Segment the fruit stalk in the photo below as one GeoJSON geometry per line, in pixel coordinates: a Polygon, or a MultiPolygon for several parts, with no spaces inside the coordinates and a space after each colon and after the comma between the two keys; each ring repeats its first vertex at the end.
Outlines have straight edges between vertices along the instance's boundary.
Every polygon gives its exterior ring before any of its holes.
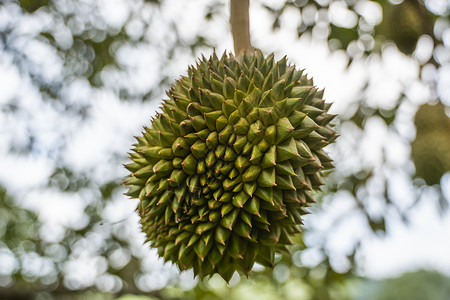
{"type": "Polygon", "coordinates": [[[230,0],[230,22],[234,45],[235,55],[239,55],[240,52],[248,50],[248,51],[252,51],[252,47],[250,39],[249,22],[249,0],[230,0]]]}

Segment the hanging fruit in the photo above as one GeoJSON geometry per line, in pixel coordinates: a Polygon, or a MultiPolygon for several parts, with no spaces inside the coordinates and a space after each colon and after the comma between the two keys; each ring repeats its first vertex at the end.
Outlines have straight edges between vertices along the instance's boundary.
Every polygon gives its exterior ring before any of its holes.
{"type": "Polygon", "coordinates": [[[314,202],[309,192],[319,189],[322,184],[322,171],[333,167],[331,160],[322,149],[336,139],[337,135],[329,122],[336,116],[326,113],[331,105],[322,99],[323,93],[315,88],[312,80],[287,62],[286,57],[275,63],[273,54],[265,58],[260,50],[242,52],[238,57],[225,53],[220,60],[215,54],[209,59],[203,58],[170,88],[161,109],[147,129],[139,136],[130,156],[133,162],[125,166],[131,173],[125,182],[129,187],[128,195],[139,200],[138,210],[143,230],[151,247],[157,248],[160,256],[174,263],[182,270],[193,268],[195,274],[201,277],[218,273],[228,281],[236,270],[248,274],[255,262],[270,267],[274,265],[274,254],[287,249],[293,234],[301,232],[299,226],[309,204],[314,202]]]}

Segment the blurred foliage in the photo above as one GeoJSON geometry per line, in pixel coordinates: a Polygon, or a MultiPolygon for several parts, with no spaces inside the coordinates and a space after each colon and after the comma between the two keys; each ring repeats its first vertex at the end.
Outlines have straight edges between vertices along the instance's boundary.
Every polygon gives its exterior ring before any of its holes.
{"type": "Polygon", "coordinates": [[[12,251],[24,251],[32,249],[36,245],[32,244],[37,241],[39,237],[38,232],[39,228],[39,224],[37,221],[37,216],[31,211],[22,208],[16,205],[13,200],[4,187],[0,186],[0,218],[1,226],[0,237],[2,242],[2,246],[6,247],[12,251]]]}
{"type": "Polygon", "coordinates": [[[416,300],[428,299],[437,300],[450,299],[450,278],[444,275],[434,271],[421,270],[414,272],[403,274],[396,278],[392,278],[379,281],[371,281],[361,284],[358,292],[354,299],[357,300],[397,300],[401,299],[416,300]]]}
{"type": "Polygon", "coordinates": [[[415,118],[415,123],[417,130],[416,137],[412,144],[412,158],[416,167],[416,176],[424,179],[428,185],[439,184],[441,178],[445,173],[450,171],[450,117],[445,114],[445,106],[441,103],[433,105],[425,104],[420,107],[416,113],[415,118]]]}
{"type": "MultiPolygon", "coordinates": [[[[100,91],[110,91],[124,101],[142,103],[159,100],[174,75],[170,73],[181,54],[193,56],[215,45],[213,39],[200,30],[187,37],[176,18],[170,18],[170,8],[165,0],[130,1],[129,13],[122,23],[111,23],[101,14],[100,1],[44,0],[2,0],[0,4],[0,53],[2,61],[10,61],[19,71],[22,79],[21,86],[29,83],[34,89],[31,94],[38,93],[41,107],[49,106],[73,125],[54,133],[53,143],[45,144],[32,122],[33,112],[24,107],[28,100],[13,99],[1,104],[0,121],[24,120],[24,138],[16,134],[7,146],[14,155],[33,159],[38,156],[54,161],[46,183],[30,192],[48,192],[82,198],[84,216],[78,224],[63,223],[62,232],[55,226],[49,225],[20,200],[28,194],[8,195],[6,188],[0,188],[0,299],[111,299],[127,294],[146,294],[158,299],[226,299],[253,298],[257,294],[263,299],[345,299],[349,297],[346,287],[357,275],[358,255],[363,238],[353,242],[353,248],[340,258],[344,263],[337,266],[328,246],[326,234],[305,228],[305,236],[313,233],[315,240],[313,250],[317,258],[313,263],[301,256],[307,243],[300,239],[291,254],[280,257],[274,270],[255,270],[250,280],[242,278],[234,282],[231,289],[215,278],[201,282],[193,288],[180,288],[178,279],[168,278],[164,285],[138,284],[143,281],[149,282],[160,272],[144,266],[149,253],[137,249],[132,231],[133,221],[106,222],[103,214],[115,199],[122,199],[121,179],[116,166],[125,161],[125,153],[118,153],[111,144],[105,159],[107,173],[96,177],[96,166],[79,171],[66,161],[64,153],[72,147],[71,140],[81,124],[88,124],[93,118],[92,104],[88,98],[100,91]],[[123,50],[140,48],[148,50],[148,55],[156,55],[153,72],[155,78],[144,88],[131,87],[129,79],[142,64],[129,65],[126,60],[133,56],[123,50]],[[74,274],[73,267],[87,260],[96,278],[86,283],[74,274]],[[76,97],[81,90],[77,86],[70,92],[69,87],[80,82],[87,86],[88,95],[76,97]]],[[[363,62],[378,57],[391,42],[422,70],[433,69],[436,74],[449,65],[448,46],[444,42],[444,32],[450,31],[449,6],[437,9],[432,0],[376,1],[301,0],[277,1],[252,0],[252,5],[262,5],[271,14],[273,31],[281,29],[282,20],[292,9],[300,15],[296,29],[298,36],[308,35],[328,43],[330,51],[344,51],[350,69],[355,61],[363,62]],[[432,41],[431,55],[419,56],[417,45],[423,39],[432,41]]],[[[353,168],[340,169],[348,155],[349,148],[341,149],[337,145],[334,150],[337,171],[329,176],[315,212],[322,213],[321,205],[327,206],[342,194],[351,199],[353,205],[346,213],[331,221],[330,228],[337,228],[344,220],[356,215],[362,217],[371,233],[382,235],[387,231],[387,214],[373,211],[374,201],[386,211],[395,211],[401,220],[408,221],[408,209],[398,206],[392,193],[394,182],[390,179],[394,163],[387,158],[388,146],[382,149],[382,165],[376,167],[359,158],[360,145],[358,140],[352,147],[353,168]],[[370,197],[374,189],[377,197],[370,197]]],[[[365,137],[370,122],[381,120],[388,134],[408,143],[408,138],[402,137],[397,126],[402,116],[401,109],[407,99],[408,84],[403,84],[398,99],[386,106],[375,105],[367,101],[370,84],[369,79],[359,93],[360,97],[341,119],[342,136],[365,137]]],[[[445,125],[434,124],[436,117],[425,117],[423,125],[416,121],[417,135],[412,151],[417,176],[438,187],[443,173],[449,170],[443,157],[448,154],[448,132],[445,125]],[[430,150],[417,150],[420,143],[435,150],[433,158],[414,153],[430,150]],[[440,171],[430,171],[428,161],[435,159],[433,163],[440,171]],[[431,146],[430,141],[441,140],[431,146]]],[[[225,15],[226,0],[212,0],[204,5],[202,24],[204,29],[225,15]]],[[[442,282],[432,274],[422,274],[419,280],[406,276],[392,285],[385,285],[386,290],[406,282],[434,282],[442,282]]],[[[413,197],[419,198],[426,186],[423,181],[413,181],[410,173],[411,184],[417,189],[413,197]]],[[[422,79],[422,83],[435,91],[439,78],[422,79]]],[[[427,100],[436,102],[441,95],[435,92],[427,100]]],[[[384,293],[379,299],[398,299],[384,293]]],[[[438,113],[442,119],[443,104],[439,104],[438,113]]],[[[419,293],[400,299],[416,299],[419,293]]]]}

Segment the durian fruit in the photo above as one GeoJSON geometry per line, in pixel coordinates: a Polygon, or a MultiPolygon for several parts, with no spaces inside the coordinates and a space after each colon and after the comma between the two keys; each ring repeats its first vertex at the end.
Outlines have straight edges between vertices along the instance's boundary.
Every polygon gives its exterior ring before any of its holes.
{"type": "Polygon", "coordinates": [[[445,114],[445,106],[440,102],[434,105],[425,104],[420,107],[416,113],[414,121],[416,128],[416,137],[411,146],[411,154],[416,170],[416,177],[422,178],[429,185],[439,184],[441,178],[446,172],[450,172],[450,117],[445,114]]]}
{"type": "Polygon", "coordinates": [[[128,195],[139,200],[138,208],[143,232],[147,235],[147,240],[166,261],[172,261],[182,270],[193,268],[194,274],[202,277],[219,273],[227,282],[236,270],[248,274],[255,262],[272,268],[275,253],[286,251],[293,234],[301,232],[299,227],[306,207],[314,201],[310,194],[323,184],[321,171],[333,167],[331,160],[322,148],[334,141],[337,135],[329,123],[336,116],[326,113],[331,105],[322,100],[323,91],[318,91],[302,72],[287,64],[286,57],[275,63],[273,54],[265,58],[259,50],[236,57],[225,53],[220,60],[215,53],[209,60],[204,57],[170,88],[167,94],[170,99],[164,100],[161,110],[152,121],[152,125],[139,136],[130,156],[133,162],[125,166],[131,173],[125,182],[129,187],[128,195]]]}

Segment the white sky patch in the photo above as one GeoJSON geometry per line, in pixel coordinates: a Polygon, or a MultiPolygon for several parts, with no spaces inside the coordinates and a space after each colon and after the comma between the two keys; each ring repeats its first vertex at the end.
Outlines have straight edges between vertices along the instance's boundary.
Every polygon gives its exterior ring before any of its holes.
{"type": "Polygon", "coordinates": [[[2,247],[0,250],[0,260],[2,263],[2,267],[0,270],[0,275],[2,275],[6,277],[14,272],[19,268],[19,264],[15,256],[12,252],[12,251],[7,248],[2,247]]]}
{"type": "Polygon", "coordinates": [[[29,66],[30,72],[40,74],[44,80],[49,81],[53,81],[57,79],[60,75],[62,71],[63,65],[62,61],[57,54],[55,49],[47,44],[36,40],[31,40],[18,38],[16,41],[18,43],[15,46],[23,51],[29,61],[29,66]]]}
{"type": "Polygon", "coordinates": [[[449,5],[448,0],[426,0],[425,3],[428,9],[437,14],[441,14],[441,15],[445,14],[446,10],[448,13],[448,9],[449,5]]]}
{"type": "Polygon", "coordinates": [[[414,80],[406,91],[405,93],[409,100],[414,103],[417,104],[422,104],[426,102],[431,97],[432,93],[432,91],[430,91],[429,87],[425,86],[427,85],[421,81],[417,80],[414,80]]]}
{"type": "Polygon", "coordinates": [[[70,260],[64,263],[63,267],[65,274],[64,282],[68,288],[73,290],[85,288],[93,284],[96,278],[105,271],[107,267],[107,263],[103,257],[93,257],[88,253],[84,253],[75,258],[70,260]]]}
{"type": "Polygon", "coordinates": [[[344,1],[335,1],[330,4],[329,9],[329,17],[331,22],[335,25],[341,27],[349,28],[353,28],[357,24],[358,20],[357,14],[349,9],[344,1]]]}
{"type": "Polygon", "coordinates": [[[145,25],[143,21],[138,19],[131,19],[125,26],[125,30],[128,35],[133,39],[139,39],[144,33],[145,25]]]}
{"type": "Polygon", "coordinates": [[[283,31],[285,31],[289,33],[295,37],[297,37],[297,27],[299,23],[300,25],[301,19],[301,15],[298,9],[293,7],[288,6],[290,7],[286,7],[280,19],[280,28],[283,28],[283,31]]]}
{"type": "MultiPolygon", "coordinates": [[[[205,14],[204,5],[193,5],[189,1],[169,0],[163,2],[163,6],[172,8],[176,6],[180,9],[175,10],[171,10],[172,13],[166,17],[177,22],[177,23],[181,23],[184,25],[179,27],[179,32],[180,36],[184,39],[190,40],[194,40],[198,32],[202,32],[198,29],[202,28],[206,28],[206,20],[203,18],[205,14]]],[[[205,3],[206,1],[202,0],[201,2],[205,3]]]]}
{"type": "Polygon", "coordinates": [[[46,183],[50,174],[53,164],[53,162],[47,159],[40,157],[34,157],[32,156],[26,157],[10,154],[12,155],[2,155],[2,159],[0,159],[0,182],[7,187],[9,192],[14,194],[19,193],[21,194],[26,191],[46,183]]]}
{"type": "MultiPolygon", "coordinates": [[[[134,142],[133,136],[140,134],[143,125],[149,125],[150,119],[157,107],[155,103],[149,103],[145,105],[129,102],[122,102],[117,99],[116,95],[106,91],[99,91],[98,93],[94,93],[95,99],[92,104],[91,117],[89,121],[82,124],[74,137],[66,154],[66,159],[72,167],[79,171],[94,169],[97,178],[109,178],[112,176],[117,176],[116,170],[112,171],[109,163],[110,155],[114,153],[123,153],[124,157],[134,142]]],[[[117,167],[121,170],[124,169],[121,165],[117,167]]]]}
{"type": "Polygon", "coordinates": [[[441,97],[442,102],[446,104],[446,105],[450,105],[450,64],[447,65],[442,67],[439,73],[438,88],[438,92],[441,97]]]}
{"type": "MultiPolygon", "coordinates": [[[[410,152],[409,145],[395,135],[390,132],[385,136],[386,145],[385,146],[385,153],[387,161],[389,161],[390,165],[396,167],[401,167],[408,163],[409,159],[410,152]]],[[[410,129],[413,130],[414,127],[410,129]]]]}
{"type": "Polygon", "coordinates": [[[363,257],[364,261],[362,265],[363,274],[375,278],[391,277],[399,275],[404,272],[417,270],[421,268],[430,269],[434,269],[444,273],[450,276],[450,259],[448,259],[448,253],[450,253],[450,241],[448,238],[450,230],[450,213],[448,212],[444,217],[440,217],[433,206],[425,201],[415,208],[411,218],[411,224],[407,226],[398,222],[389,226],[389,234],[383,239],[372,237],[363,244],[363,257]]]}
{"type": "Polygon", "coordinates": [[[355,8],[356,11],[362,16],[363,16],[365,21],[371,25],[375,25],[379,24],[382,20],[382,8],[380,4],[373,1],[359,0],[361,1],[356,1],[355,8]]]}
{"type": "Polygon", "coordinates": [[[381,166],[383,162],[383,143],[388,133],[388,129],[382,119],[378,117],[371,117],[366,120],[366,127],[364,133],[364,138],[359,142],[361,143],[359,152],[361,156],[362,163],[364,166],[376,168],[377,166],[381,166]]]}
{"type": "MultiPolygon", "coordinates": [[[[1,64],[0,73],[0,83],[8,83],[6,84],[0,84],[0,105],[6,104],[9,101],[16,95],[16,92],[19,88],[21,81],[20,75],[16,67],[4,62],[4,58],[0,56],[0,66],[1,64]]],[[[0,133],[1,131],[3,129],[0,129],[0,133]]]]}
{"type": "Polygon", "coordinates": [[[96,279],[96,286],[100,291],[116,293],[120,291],[122,288],[122,281],[120,277],[116,275],[107,274],[103,274],[96,279]]]}
{"type": "Polygon", "coordinates": [[[62,92],[62,98],[66,99],[69,105],[70,104],[79,106],[88,105],[92,101],[91,97],[92,97],[93,90],[90,85],[87,79],[81,78],[77,78],[70,82],[67,82],[67,85],[63,87],[62,92]]]}
{"type": "Polygon", "coordinates": [[[418,72],[419,71],[417,63],[400,53],[393,47],[387,47],[383,52],[381,58],[377,57],[371,58],[374,60],[369,65],[369,70],[367,72],[370,76],[370,82],[369,87],[366,91],[367,103],[372,106],[390,109],[397,103],[397,100],[404,87],[417,80],[418,72]]]}
{"type": "Polygon", "coordinates": [[[130,13],[130,5],[128,5],[126,1],[122,0],[100,0],[98,6],[100,10],[100,14],[107,24],[111,27],[118,29],[122,27],[128,18],[130,13]]]}
{"type": "Polygon", "coordinates": [[[158,59],[159,55],[155,49],[150,49],[144,44],[133,47],[124,47],[120,48],[117,54],[118,62],[133,72],[119,73],[120,80],[112,80],[107,77],[110,76],[114,76],[114,73],[110,74],[104,70],[102,73],[102,78],[106,84],[110,86],[116,82],[121,82],[126,83],[128,88],[138,93],[145,93],[148,89],[149,86],[153,86],[159,78],[160,69],[163,67],[158,59]]]}
{"type": "Polygon", "coordinates": [[[110,200],[102,213],[102,215],[105,221],[111,224],[118,222],[123,222],[127,220],[133,218],[130,216],[136,214],[136,209],[138,201],[137,199],[126,199],[121,195],[115,198],[111,202],[110,200]]]}
{"type": "Polygon", "coordinates": [[[30,208],[37,212],[39,217],[42,222],[58,226],[64,226],[69,227],[78,225],[83,218],[84,214],[83,210],[85,201],[81,197],[79,193],[62,193],[58,191],[50,189],[43,191],[41,190],[30,193],[24,203],[25,207],[30,208]]]}
{"type": "Polygon", "coordinates": [[[428,35],[422,35],[419,39],[417,44],[416,49],[413,54],[414,57],[422,64],[424,64],[432,57],[434,45],[433,38],[428,35]]]}

